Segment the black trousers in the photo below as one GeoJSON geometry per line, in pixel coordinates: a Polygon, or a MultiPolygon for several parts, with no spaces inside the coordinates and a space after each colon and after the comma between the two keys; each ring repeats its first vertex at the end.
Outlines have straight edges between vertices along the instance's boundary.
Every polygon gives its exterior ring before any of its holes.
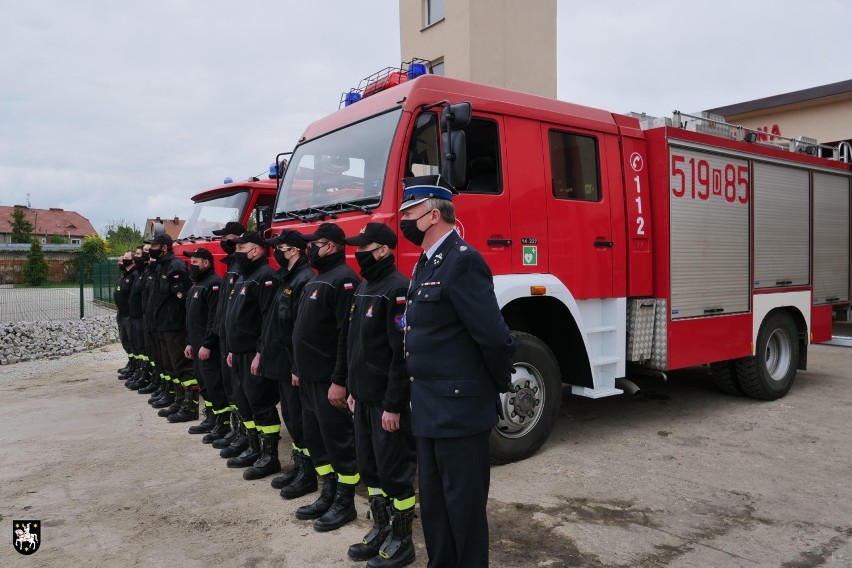
{"type": "Polygon", "coordinates": [[[285,425],[294,446],[301,449],[305,447],[304,431],[302,417],[302,405],[299,392],[300,388],[292,386],[292,381],[288,378],[283,380],[277,381],[281,408],[281,413],[285,425]]]}
{"type": "Polygon", "coordinates": [[[133,353],[132,347],[128,330],[128,324],[129,316],[123,315],[117,315],[116,318],[120,341],[125,352],[129,354],[133,353]]]}
{"type": "Polygon", "coordinates": [[[163,331],[156,333],[159,349],[159,355],[162,360],[160,363],[164,373],[174,380],[176,379],[183,383],[193,380],[193,365],[192,360],[188,359],[184,356],[184,352],[186,345],[186,335],[184,331],[163,331]]]}
{"type": "Polygon", "coordinates": [[[144,319],[143,320],[143,335],[145,347],[145,352],[149,359],[148,363],[151,367],[151,372],[155,377],[159,377],[162,372],[161,360],[159,352],[159,344],[157,340],[155,332],[145,328],[144,319]]]}
{"type": "Polygon", "coordinates": [[[401,501],[414,496],[414,478],[417,466],[414,439],[411,432],[410,411],[406,410],[400,413],[400,430],[389,432],[383,429],[381,420],[383,412],[383,407],[358,401],[355,406],[354,425],[357,465],[363,481],[368,487],[381,489],[390,497],[401,501]]]}
{"type": "Polygon", "coordinates": [[[229,407],[222,380],[221,355],[218,348],[212,349],[210,356],[207,360],[203,360],[198,357],[198,352],[201,346],[193,346],[193,356],[194,374],[199,380],[201,396],[204,398],[205,402],[209,402],[213,411],[217,414],[229,407]]]}
{"type": "Polygon", "coordinates": [[[486,568],[488,564],[489,547],[486,509],[490,480],[489,444],[490,430],[480,434],[456,438],[417,438],[417,454],[419,469],[419,488],[422,526],[429,560],[427,566],[431,568],[486,568]]]}
{"type": "Polygon", "coordinates": [[[236,396],[234,388],[238,381],[235,377],[233,368],[228,366],[226,360],[228,352],[224,340],[220,336],[219,349],[220,364],[221,372],[222,382],[226,398],[228,401],[229,405],[237,406],[236,396]]]}
{"type": "Polygon", "coordinates": [[[267,380],[252,374],[250,367],[256,353],[234,353],[232,360],[234,369],[238,377],[244,402],[248,406],[250,418],[244,415],[242,406],[238,403],[241,418],[246,421],[254,422],[256,428],[261,432],[271,434],[280,432],[280,420],[276,406],[279,401],[278,385],[273,381],[267,380]]]}
{"type": "Polygon", "coordinates": [[[328,391],[330,383],[310,381],[302,381],[298,390],[301,396],[303,423],[306,443],[318,474],[323,475],[333,472],[337,472],[339,480],[352,485],[357,484],[359,480],[355,453],[353,421],[349,410],[335,408],[328,402],[328,391]]]}
{"type": "Polygon", "coordinates": [[[127,318],[131,346],[134,354],[138,356],[145,354],[144,336],[142,326],[142,318],[127,318]]]}

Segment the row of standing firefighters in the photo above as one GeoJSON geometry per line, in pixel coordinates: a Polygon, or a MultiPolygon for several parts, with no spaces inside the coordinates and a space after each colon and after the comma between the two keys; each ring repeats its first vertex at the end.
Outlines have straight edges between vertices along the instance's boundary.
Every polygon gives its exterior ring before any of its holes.
{"type": "Polygon", "coordinates": [[[288,500],[318,491],[318,476],[324,482],[318,499],[295,510],[297,519],[312,520],[316,531],[332,531],[356,519],[355,487],[365,482],[373,525],[362,541],[349,547],[348,556],[372,567],[408,565],[416,559],[411,530],[415,512],[415,474],[419,471],[420,510],[429,566],[488,566],[487,498],[490,478],[488,440],[497,419],[497,395],[508,387],[514,344],[494,296],[491,273],[481,256],[456,234],[451,188],[438,177],[405,179],[400,231],[424,251],[409,281],[395,266],[396,233],[386,225],[369,222],[358,235],[348,236],[334,223],[323,223],[310,235],[287,229],[269,240],[233,222],[218,231],[227,267],[223,279],[215,273],[213,256],[205,247],[186,253],[191,267],[173,254],[171,237],[160,235],[118,260],[124,271],[115,291],[122,342],[130,361],[119,373],[128,388],[150,396],[148,402],[173,424],[199,419],[199,393],[205,404],[205,419],[188,430],[218,450],[230,468],[244,468],[244,479],[260,479],[282,471],[278,450],[281,426],[277,404],[292,443],[293,468],[270,482],[288,500]],[[356,247],[355,257],[363,279],[346,263],[345,245],[356,247]],[[267,262],[266,245],[273,247],[278,272],[267,262]]]}

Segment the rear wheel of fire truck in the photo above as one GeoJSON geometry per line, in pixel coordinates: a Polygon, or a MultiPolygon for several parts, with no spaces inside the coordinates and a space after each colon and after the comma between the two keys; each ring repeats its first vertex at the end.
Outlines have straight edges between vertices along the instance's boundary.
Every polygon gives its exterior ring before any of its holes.
{"type": "Polygon", "coordinates": [[[735,364],[737,377],[740,387],[747,396],[763,400],[773,400],[783,397],[790,389],[796,376],[799,354],[799,346],[796,326],[791,316],[784,311],[776,311],[769,314],[763,322],[758,333],[755,355],[737,360],[735,364]]]}
{"type": "Polygon", "coordinates": [[[559,413],[562,396],[562,383],[558,362],[549,347],[535,336],[526,333],[512,332],[517,348],[514,357],[510,391],[499,396],[503,417],[492,432],[490,440],[491,459],[495,463],[507,463],[524,459],[532,455],[544,444],[551,432],[559,413]]]}
{"type": "Polygon", "coordinates": [[[712,377],[717,388],[721,391],[726,394],[737,396],[741,396],[743,392],[739,384],[736,371],[736,361],[722,361],[710,364],[712,377]]]}

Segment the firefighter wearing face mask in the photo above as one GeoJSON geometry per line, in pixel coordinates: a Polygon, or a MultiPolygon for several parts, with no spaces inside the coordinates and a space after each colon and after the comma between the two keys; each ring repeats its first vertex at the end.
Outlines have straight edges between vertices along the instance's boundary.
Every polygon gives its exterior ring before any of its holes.
{"type": "Polygon", "coordinates": [[[142,292],[144,285],[143,273],[145,269],[145,263],[142,258],[143,250],[140,244],[130,256],[133,278],[128,297],[128,317],[126,321],[128,335],[136,363],[136,369],[133,374],[128,376],[128,381],[140,381],[143,377],[147,380],[148,360],[145,350],[142,323],[143,313],[142,292]]]}
{"type": "Polygon", "coordinates": [[[137,273],[133,272],[132,252],[127,252],[117,259],[120,275],[114,290],[113,297],[117,311],[116,317],[120,341],[129,359],[125,367],[118,370],[119,379],[125,380],[135,373],[138,368],[137,360],[131,344],[129,333],[129,294],[137,273]]]}
{"type": "Polygon", "coordinates": [[[183,260],[176,258],[172,250],[173,240],[168,234],[160,234],[150,240],[149,256],[157,262],[146,308],[146,317],[150,317],[151,327],[155,333],[163,380],[174,383],[175,395],[173,402],[159,411],[158,416],[167,417],[178,412],[186,406],[194,410],[197,418],[198,394],[199,390],[197,380],[193,375],[192,363],[183,356],[186,343],[186,315],[185,310],[186,294],[191,284],[186,264],[183,260]]]}
{"type": "MultiPolygon", "coordinates": [[[[185,357],[193,361],[194,373],[199,382],[200,392],[205,404],[205,419],[200,424],[190,427],[188,433],[193,434],[209,433],[215,425],[217,415],[231,411],[221,383],[218,350],[218,340],[212,333],[218,296],[222,281],[213,268],[214,257],[207,248],[199,248],[193,252],[185,252],[184,256],[190,257],[190,278],[193,284],[187,295],[186,315],[187,343],[184,353],[185,357]],[[203,346],[214,355],[201,359],[199,351],[203,346]]],[[[198,416],[197,410],[186,407],[167,418],[171,422],[186,422],[198,416]]]]}
{"type": "Polygon", "coordinates": [[[416,469],[415,445],[411,429],[409,401],[409,378],[405,371],[404,338],[404,318],[408,280],[395,268],[393,252],[398,240],[392,229],[381,223],[368,223],[358,235],[346,239],[346,244],[358,247],[355,255],[364,279],[356,290],[348,331],[348,374],[349,404],[354,414],[355,443],[358,469],[367,487],[374,526],[360,542],[349,547],[348,554],[352,560],[366,561],[369,568],[406,566],[415,560],[411,531],[415,504],[414,478],[416,469]]]}

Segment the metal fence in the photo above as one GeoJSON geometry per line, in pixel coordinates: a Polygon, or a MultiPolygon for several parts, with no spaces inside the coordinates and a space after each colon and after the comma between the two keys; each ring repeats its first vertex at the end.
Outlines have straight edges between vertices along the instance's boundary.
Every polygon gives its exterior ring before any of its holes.
{"type": "Polygon", "coordinates": [[[68,267],[69,281],[58,283],[50,283],[37,287],[10,284],[0,285],[0,324],[9,322],[75,319],[115,313],[112,294],[119,276],[118,265],[114,262],[95,263],[85,255],[79,252],[74,261],[74,265],[68,267]]]}

